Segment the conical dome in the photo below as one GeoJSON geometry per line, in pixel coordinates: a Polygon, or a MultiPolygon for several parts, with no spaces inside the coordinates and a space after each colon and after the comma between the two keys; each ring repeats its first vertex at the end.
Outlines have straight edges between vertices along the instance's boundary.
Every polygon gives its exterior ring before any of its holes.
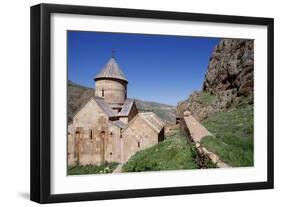
{"type": "Polygon", "coordinates": [[[122,80],[126,82],[128,82],[128,81],[124,74],[121,70],[115,59],[116,58],[111,57],[110,59],[103,69],[95,76],[95,80],[104,79],[108,78],[111,79],[117,79],[122,80]]]}

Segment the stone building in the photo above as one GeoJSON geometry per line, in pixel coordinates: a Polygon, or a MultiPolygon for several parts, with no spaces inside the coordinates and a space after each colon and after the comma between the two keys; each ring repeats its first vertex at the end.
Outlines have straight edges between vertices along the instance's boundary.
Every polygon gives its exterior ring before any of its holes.
{"type": "Polygon", "coordinates": [[[71,124],[68,125],[68,166],[79,165],[100,165],[109,162],[113,162],[124,163],[135,153],[139,150],[149,147],[163,140],[164,138],[164,122],[158,116],[151,112],[143,113],[139,113],[134,100],[127,98],[127,87],[128,81],[113,56],[95,78],[95,96],[90,99],[74,116],[71,124]]]}

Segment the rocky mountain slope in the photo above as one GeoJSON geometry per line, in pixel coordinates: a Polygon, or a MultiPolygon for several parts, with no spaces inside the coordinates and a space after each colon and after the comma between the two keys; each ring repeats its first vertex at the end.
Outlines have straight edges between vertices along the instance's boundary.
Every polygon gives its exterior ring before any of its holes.
{"type": "MultiPolygon", "coordinates": [[[[68,122],[72,122],[71,121],[75,113],[95,94],[95,90],[94,89],[83,86],[82,86],[71,81],[68,81],[68,112],[67,114],[68,118],[68,122]]],[[[165,123],[171,124],[175,123],[176,111],[176,107],[164,104],[153,102],[138,100],[136,98],[136,105],[139,111],[142,112],[150,111],[155,113],[156,114],[161,118],[162,118],[165,123]]]]}
{"type": "Polygon", "coordinates": [[[208,70],[205,76],[205,80],[203,86],[203,91],[208,91],[214,94],[220,95],[222,91],[232,90],[243,95],[253,92],[253,80],[254,58],[254,40],[242,40],[224,39],[216,46],[213,52],[209,63],[208,70]]]}
{"type": "Polygon", "coordinates": [[[198,91],[191,94],[187,100],[178,103],[177,109],[181,114],[188,109],[191,113],[212,135],[203,138],[201,144],[209,151],[219,156],[223,162],[233,167],[253,166],[254,160],[253,152],[254,148],[254,137],[253,133],[254,129],[253,125],[254,113],[253,95],[254,81],[253,77],[254,73],[254,44],[253,40],[236,40],[224,39],[215,47],[210,60],[203,84],[202,91],[198,91]]]}
{"type": "MultiPolygon", "coordinates": [[[[196,119],[200,121],[204,120],[212,114],[217,112],[224,111],[231,107],[232,105],[236,105],[243,101],[243,97],[252,97],[254,84],[253,78],[254,62],[254,40],[249,40],[227,39],[222,39],[218,45],[214,49],[210,59],[204,82],[202,87],[202,91],[198,91],[191,94],[187,100],[178,103],[177,110],[181,113],[186,110],[190,110],[196,119]]],[[[253,102],[253,98],[248,98],[249,102],[253,102]]]]}

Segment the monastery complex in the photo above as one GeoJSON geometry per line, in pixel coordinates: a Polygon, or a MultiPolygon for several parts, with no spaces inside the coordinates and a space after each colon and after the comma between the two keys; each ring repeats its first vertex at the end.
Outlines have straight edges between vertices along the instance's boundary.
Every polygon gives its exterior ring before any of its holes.
{"type": "Polygon", "coordinates": [[[68,166],[81,165],[101,165],[110,162],[124,163],[134,154],[138,151],[147,148],[164,140],[164,122],[155,114],[151,112],[139,113],[134,99],[127,98],[127,89],[128,81],[124,74],[117,63],[115,58],[112,56],[104,67],[95,77],[95,95],[77,112],[72,121],[68,126],[68,166]]]}

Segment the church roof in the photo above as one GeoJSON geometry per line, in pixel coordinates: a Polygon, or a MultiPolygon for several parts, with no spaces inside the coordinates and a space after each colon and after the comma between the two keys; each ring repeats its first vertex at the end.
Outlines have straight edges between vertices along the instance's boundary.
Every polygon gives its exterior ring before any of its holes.
{"type": "Polygon", "coordinates": [[[127,99],[123,105],[121,111],[119,112],[119,116],[128,116],[131,110],[133,105],[135,102],[135,100],[133,99],[127,99]]]}
{"type": "Polygon", "coordinates": [[[114,120],[116,121],[111,121],[109,122],[116,126],[122,129],[126,127],[128,125],[126,124],[120,120],[114,120]]]}
{"type": "Polygon", "coordinates": [[[162,130],[165,125],[165,124],[155,113],[151,112],[146,112],[144,113],[138,113],[138,115],[133,118],[129,123],[123,130],[123,131],[130,127],[130,126],[136,119],[141,118],[151,129],[157,133],[158,133],[162,130]]]}
{"type": "Polygon", "coordinates": [[[114,57],[111,57],[110,59],[102,70],[95,76],[95,80],[100,79],[107,78],[111,78],[116,79],[123,80],[127,82],[129,82],[128,81],[124,74],[117,63],[114,57]]]}
{"type": "Polygon", "coordinates": [[[146,121],[147,124],[158,133],[162,130],[165,125],[165,124],[155,113],[151,112],[148,112],[144,113],[139,113],[139,116],[145,121],[146,121]]]}
{"type": "Polygon", "coordinates": [[[117,117],[118,115],[104,100],[103,98],[95,96],[94,98],[93,96],[93,98],[102,110],[110,117],[117,117]]]}

